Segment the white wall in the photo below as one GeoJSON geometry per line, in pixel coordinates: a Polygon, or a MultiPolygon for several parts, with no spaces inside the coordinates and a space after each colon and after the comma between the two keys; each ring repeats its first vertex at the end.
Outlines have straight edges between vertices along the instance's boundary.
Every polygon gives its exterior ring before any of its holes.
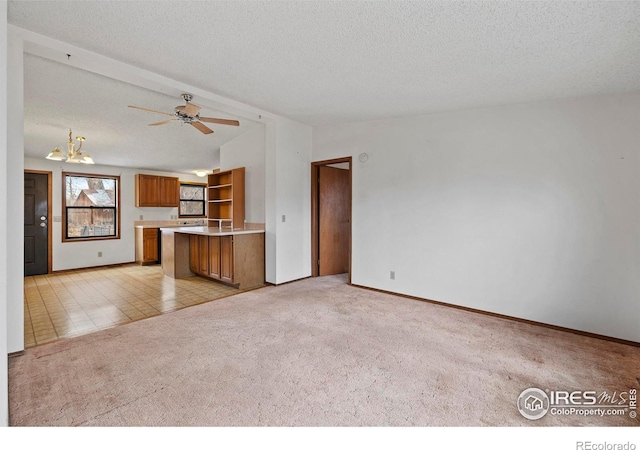
{"type": "Polygon", "coordinates": [[[11,238],[7,243],[7,251],[11,258],[7,268],[7,278],[8,302],[7,306],[8,330],[7,346],[10,353],[23,350],[24,327],[23,292],[23,277],[24,245],[23,236],[24,218],[22,213],[23,209],[23,193],[24,187],[22,150],[24,146],[23,131],[24,127],[23,112],[24,107],[23,92],[23,41],[9,35],[7,51],[7,88],[8,92],[7,101],[9,114],[7,116],[7,176],[6,180],[9,187],[8,192],[7,205],[9,213],[7,217],[8,230],[11,230],[11,238]]]}
{"type": "Polygon", "coordinates": [[[267,124],[266,137],[266,192],[265,196],[266,202],[265,210],[266,220],[266,277],[268,282],[278,284],[310,276],[311,272],[310,203],[310,175],[312,131],[310,126],[284,119],[267,124]]]}
{"type": "Polygon", "coordinates": [[[222,145],[220,149],[220,169],[223,171],[245,166],[245,220],[250,223],[265,223],[265,126],[260,124],[227,143],[222,145]]]}
{"type": "MultiPolygon", "coordinates": [[[[9,240],[8,231],[8,169],[7,158],[8,154],[7,147],[8,139],[0,139],[0,180],[4,180],[0,192],[0,426],[8,426],[8,367],[7,362],[8,344],[8,323],[7,319],[8,295],[8,276],[7,271],[9,263],[8,258],[7,244],[9,240]]],[[[0,5],[0,136],[7,136],[7,49],[8,45],[7,34],[7,2],[2,1],[0,5]]]]}
{"type": "MultiPolygon", "coordinates": [[[[202,182],[202,178],[192,175],[152,171],[140,169],[95,165],[72,166],[63,162],[48,161],[44,157],[45,150],[42,159],[24,158],[25,169],[51,171],[53,174],[52,185],[53,216],[62,216],[62,170],[86,173],[120,176],[121,214],[121,234],[120,239],[112,240],[73,242],[62,242],[62,222],[51,222],[53,226],[52,234],[53,246],[53,271],[131,262],[135,261],[135,247],[134,222],[140,220],[170,220],[173,215],[178,216],[178,208],[165,208],[135,207],[135,173],[155,174],[179,177],[181,181],[189,181],[202,182]],[[103,257],[98,257],[98,252],[102,252],[103,257]]],[[[92,155],[95,160],[99,160],[99,155],[92,155]]]]}
{"type": "Polygon", "coordinates": [[[609,336],[640,342],[640,156],[640,94],[596,97],[322,127],[314,129],[313,161],[353,155],[353,284],[357,284],[609,336]],[[364,151],[370,156],[366,163],[359,162],[357,156],[364,151]],[[389,271],[395,271],[396,280],[390,280],[389,271]]]}

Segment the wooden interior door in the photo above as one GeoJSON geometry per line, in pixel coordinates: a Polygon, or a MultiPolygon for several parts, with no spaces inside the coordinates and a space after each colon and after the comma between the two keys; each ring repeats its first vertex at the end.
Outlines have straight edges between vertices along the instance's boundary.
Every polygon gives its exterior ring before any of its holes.
{"type": "Polygon", "coordinates": [[[319,220],[318,231],[319,242],[318,246],[319,252],[319,276],[344,273],[349,271],[350,196],[349,175],[349,170],[325,166],[320,166],[318,174],[318,210],[319,220]]]}
{"type": "Polygon", "coordinates": [[[48,175],[40,173],[24,173],[24,276],[30,276],[48,273],[49,247],[49,221],[48,212],[49,208],[48,201],[49,194],[48,189],[48,175]]]}

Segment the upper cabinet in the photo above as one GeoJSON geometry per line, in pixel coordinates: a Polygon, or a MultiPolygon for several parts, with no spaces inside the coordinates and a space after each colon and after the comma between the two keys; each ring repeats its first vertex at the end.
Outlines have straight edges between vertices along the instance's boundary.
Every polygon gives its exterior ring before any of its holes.
{"type": "Polygon", "coordinates": [[[222,221],[222,226],[230,226],[235,229],[244,228],[245,214],[245,168],[241,167],[227,171],[215,173],[208,176],[208,218],[210,227],[216,227],[220,225],[220,221],[222,221]]]}
{"type": "Polygon", "coordinates": [[[140,174],[136,174],[135,179],[135,207],[179,207],[179,178],[175,177],[169,177],[154,175],[140,174]]]}
{"type": "Polygon", "coordinates": [[[175,177],[159,177],[160,191],[160,202],[159,206],[166,207],[179,207],[179,191],[180,185],[179,178],[175,177]]]}

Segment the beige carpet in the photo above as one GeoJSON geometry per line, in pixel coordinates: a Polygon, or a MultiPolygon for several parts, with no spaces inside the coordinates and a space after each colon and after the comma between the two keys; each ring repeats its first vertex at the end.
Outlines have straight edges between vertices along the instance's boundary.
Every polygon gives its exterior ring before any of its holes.
{"type": "Polygon", "coordinates": [[[523,418],[516,408],[517,397],[524,388],[624,391],[640,385],[640,348],[618,344],[347,286],[344,277],[338,276],[303,280],[278,287],[269,287],[88,335],[33,348],[10,360],[10,421],[12,425],[171,426],[191,425],[208,426],[413,426],[542,425],[639,426],[638,420],[625,417],[550,416],[534,421],[523,418]]]}

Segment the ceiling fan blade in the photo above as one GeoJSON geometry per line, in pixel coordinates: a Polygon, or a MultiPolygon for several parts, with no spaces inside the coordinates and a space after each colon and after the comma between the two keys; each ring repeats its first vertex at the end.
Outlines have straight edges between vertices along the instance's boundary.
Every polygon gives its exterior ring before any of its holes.
{"type": "Polygon", "coordinates": [[[183,110],[186,115],[191,116],[196,116],[201,109],[201,107],[192,103],[188,102],[187,102],[183,110]]]}
{"type": "Polygon", "coordinates": [[[204,134],[210,134],[215,132],[203,124],[199,122],[194,121],[189,123],[191,124],[191,125],[200,131],[204,134]]]}
{"type": "Polygon", "coordinates": [[[150,109],[136,106],[130,105],[127,106],[130,108],[132,108],[147,111],[162,114],[166,115],[173,116],[174,114],[150,109]]]}
{"type": "Polygon", "coordinates": [[[239,126],[239,121],[235,120],[219,119],[215,118],[201,117],[198,119],[203,122],[213,123],[227,125],[235,126],[239,126]]]}
{"type": "Polygon", "coordinates": [[[154,126],[161,125],[173,122],[179,120],[177,119],[169,119],[164,121],[148,124],[150,126],[154,126]]]}

